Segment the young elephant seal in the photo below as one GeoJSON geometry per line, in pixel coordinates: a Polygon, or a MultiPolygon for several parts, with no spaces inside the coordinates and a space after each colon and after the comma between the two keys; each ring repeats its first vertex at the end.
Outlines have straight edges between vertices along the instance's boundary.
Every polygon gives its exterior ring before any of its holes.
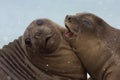
{"type": "Polygon", "coordinates": [[[92,78],[92,79],[99,80],[120,80],[120,43],[120,30],[116,29],[112,27],[108,24],[102,19],[95,15],[90,13],[79,13],[75,15],[70,15],[66,16],[65,21],[65,25],[68,30],[68,32],[64,35],[67,37],[68,41],[71,45],[73,48],[73,49],[79,57],[84,66],[92,78]]]}
{"type": "Polygon", "coordinates": [[[1,73],[0,78],[2,80],[86,80],[86,74],[82,65],[77,57],[74,53],[69,45],[65,40],[63,36],[63,34],[65,31],[65,29],[58,25],[54,22],[50,20],[46,19],[39,19],[34,21],[27,27],[27,28],[23,36],[22,36],[18,39],[3,47],[0,51],[0,75],[1,73]]]}

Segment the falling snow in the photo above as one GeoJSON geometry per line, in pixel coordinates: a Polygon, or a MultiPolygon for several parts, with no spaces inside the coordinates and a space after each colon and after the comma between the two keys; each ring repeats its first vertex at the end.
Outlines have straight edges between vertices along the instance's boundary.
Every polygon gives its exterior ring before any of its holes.
{"type": "Polygon", "coordinates": [[[70,64],[72,62],[69,61],[66,63],[70,64]]]}
{"type": "Polygon", "coordinates": [[[11,77],[9,76],[7,76],[7,80],[11,80],[11,77]]]}
{"type": "Polygon", "coordinates": [[[50,64],[45,65],[48,67],[49,65],[50,64]]]}

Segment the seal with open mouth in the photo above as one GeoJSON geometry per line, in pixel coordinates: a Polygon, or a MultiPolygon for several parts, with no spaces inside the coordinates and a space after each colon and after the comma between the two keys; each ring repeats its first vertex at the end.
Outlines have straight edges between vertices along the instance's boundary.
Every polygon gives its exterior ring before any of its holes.
{"type": "Polygon", "coordinates": [[[112,27],[104,21],[104,20],[97,16],[91,13],[79,13],[75,15],[67,15],[65,19],[65,25],[68,30],[65,35],[67,37],[68,41],[72,47],[76,54],[80,59],[87,71],[93,79],[98,80],[120,80],[120,43],[120,30],[116,29],[112,27]]]}

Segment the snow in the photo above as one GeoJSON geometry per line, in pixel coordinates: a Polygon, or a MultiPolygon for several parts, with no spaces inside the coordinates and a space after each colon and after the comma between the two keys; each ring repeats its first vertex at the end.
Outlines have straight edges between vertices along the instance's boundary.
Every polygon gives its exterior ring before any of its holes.
{"type": "Polygon", "coordinates": [[[66,63],[70,64],[72,62],[69,61],[66,63]]]}
{"type": "Polygon", "coordinates": [[[90,77],[90,76],[87,72],[87,79],[91,78],[90,77]]]}
{"type": "Polygon", "coordinates": [[[49,65],[50,64],[45,65],[48,67],[49,65]]]}
{"type": "Polygon", "coordinates": [[[4,36],[3,39],[5,41],[9,41],[8,36],[4,36]]]}
{"type": "Polygon", "coordinates": [[[11,77],[9,76],[7,76],[7,80],[11,80],[11,77]]]}

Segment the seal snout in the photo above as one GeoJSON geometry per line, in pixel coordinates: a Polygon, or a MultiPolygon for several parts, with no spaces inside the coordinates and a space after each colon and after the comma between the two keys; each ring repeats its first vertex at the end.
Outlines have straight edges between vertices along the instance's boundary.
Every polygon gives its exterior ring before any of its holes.
{"type": "Polygon", "coordinates": [[[40,19],[36,21],[37,26],[38,25],[41,25],[45,22],[41,19],[40,19]]]}
{"type": "Polygon", "coordinates": [[[67,15],[65,19],[65,22],[71,22],[72,21],[72,17],[69,15],[67,15]]]}
{"type": "Polygon", "coordinates": [[[67,15],[65,18],[65,26],[67,29],[68,30],[65,34],[66,37],[69,38],[73,36],[73,33],[70,26],[72,26],[69,24],[71,24],[73,17],[71,15],[67,15]]]}

